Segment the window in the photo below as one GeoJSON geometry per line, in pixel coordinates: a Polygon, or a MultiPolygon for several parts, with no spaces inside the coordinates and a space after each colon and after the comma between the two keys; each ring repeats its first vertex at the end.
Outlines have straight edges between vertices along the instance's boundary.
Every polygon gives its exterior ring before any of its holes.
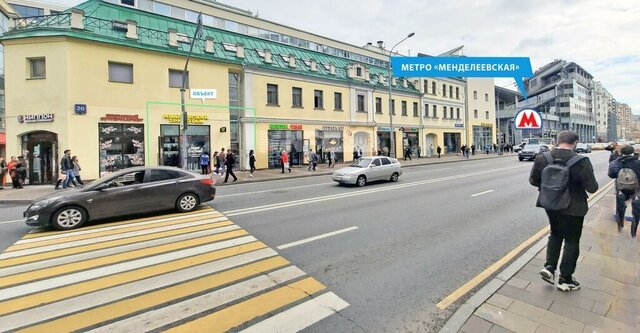
{"type": "Polygon", "coordinates": [[[119,176],[116,178],[111,180],[110,184],[116,183],[118,185],[113,185],[113,187],[127,186],[135,184],[140,184],[144,182],[145,175],[145,171],[135,171],[137,172],[132,172],[119,176]]]}
{"type": "Polygon", "coordinates": [[[477,99],[477,91],[473,91],[473,98],[476,99],[477,99]]]}
{"type": "Polygon", "coordinates": [[[429,106],[430,105],[426,104],[424,106],[424,117],[427,118],[429,117],[429,106]]]}
{"type": "Polygon", "coordinates": [[[292,90],[292,107],[296,107],[301,108],[302,106],[302,88],[297,87],[293,87],[292,90]]]}
{"type": "Polygon", "coordinates": [[[363,76],[362,72],[362,68],[360,67],[356,67],[356,75],[357,77],[361,77],[363,76]]]}
{"type": "Polygon", "coordinates": [[[454,119],[454,111],[453,107],[451,107],[449,108],[450,112],[450,119],[454,119]]]}
{"type": "Polygon", "coordinates": [[[453,98],[453,86],[449,86],[449,97],[452,98],[453,98]]]}
{"type": "Polygon", "coordinates": [[[428,80],[424,80],[424,86],[423,84],[424,93],[427,94],[428,92],[428,80]]]}
{"type": "Polygon", "coordinates": [[[171,15],[172,17],[177,19],[184,20],[185,18],[185,9],[178,7],[173,6],[171,10],[171,15]]]}
{"type": "Polygon", "coordinates": [[[120,0],[120,4],[130,6],[135,7],[135,0],[120,0]]]}
{"type": "Polygon", "coordinates": [[[488,101],[488,93],[485,93],[485,101],[488,101]]]}
{"type": "Polygon", "coordinates": [[[38,78],[45,78],[46,76],[46,63],[45,58],[30,58],[32,59],[28,59],[30,72],[29,74],[29,78],[33,79],[38,78]]]}
{"type": "Polygon", "coordinates": [[[334,94],[334,109],[337,110],[342,110],[342,93],[337,92],[335,93],[334,94]]]}
{"type": "Polygon", "coordinates": [[[433,105],[433,118],[438,118],[437,113],[437,106],[435,105],[433,105]]]}
{"type": "MultiPolygon", "coordinates": [[[[180,70],[169,69],[169,87],[174,88],[182,88],[182,76],[183,72],[184,71],[180,70]]],[[[185,77],[185,88],[189,89],[189,73],[187,70],[185,77]]]]}
{"type": "Polygon", "coordinates": [[[323,109],[323,91],[319,90],[314,90],[314,108],[319,109],[323,109]]]}
{"type": "Polygon", "coordinates": [[[436,94],[436,82],[434,81],[432,81],[432,92],[430,93],[435,94],[436,94]]]}
{"type": "Polygon", "coordinates": [[[112,82],[129,83],[133,83],[133,64],[126,64],[122,63],[108,62],[109,77],[109,81],[112,82]]]}
{"type": "Polygon", "coordinates": [[[380,114],[382,114],[382,98],[378,97],[376,97],[375,100],[375,113],[380,114]]]}
{"type": "Polygon", "coordinates": [[[446,120],[447,116],[447,107],[445,106],[443,106],[443,118],[445,118],[446,120]]]}
{"type": "Polygon", "coordinates": [[[395,100],[393,99],[391,99],[390,112],[391,115],[395,115],[395,100]]]}
{"type": "Polygon", "coordinates": [[[144,149],[145,145],[144,136],[144,125],[140,124],[104,123],[98,123],[99,138],[100,174],[101,177],[107,174],[123,169],[135,166],[145,165],[145,158],[144,149]]]}
{"type": "Polygon", "coordinates": [[[384,157],[380,159],[382,163],[382,165],[390,165],[391,163],[391,162],[388,158],[384,157]]]}
{"type": "Polygon", "coordinates": [[[459,94],[459,87],[456,87],[456,99],[460,99],[459,94]]]}
{"type": "Polygon", "coordinates": [[[405,101],[401,101],[401,108],[402,116],[407,116],[407,102],[405,101]]]}
{"type": "Polygon", "coordinates": [[[272,105],[277,106],[278,104],[278,86],[274,84],[267,84],[267,105],[272,105]]]}
{"type": "Polygon", "coordinates": [[[446,85],[444,83],[442,86],[443,91],[442,92],[443,97],[447,97],[446,85]]]}
{"type": "Polygon", "coordinates": [[[177,171],[163,170],[151,170],[150,173],[150,182],[152,182],[168,180],[180,178],[183,177],[181,173],[177,171]]]}
{"type": "Polygon", "coordinates": [[[170,16],[171,12],[171,6],[168,5],[160,2],[154,2],[154,12],[161,15],[170,16]]]}
{"type": "Polygon", "coordinates": [[[486,118],[486,119],[490,119],[490,116],[489,111],[487,111],[485,112],[486,118]]]}
{"type": "Polygon", "coordinates": [[[456,119],[459,119],[457,120],[461,119],[460,116],[460,108],[456,108],[456,119]]]}
{"type": "Polygon", "coordinates": [[[44,10],[43,8],[39,8],[21,5],[15,4],[11,5],[20,16],[23,17],[43,16],[44,14],[44,10]]]}
{"type": "Polygon", "coordinates": [[[413,116],[415,117],[419,117],[418,104],[419,103],[415,102],[413,104],[413,116]]]}
{"type": "Polygon", "coordinates": [[[477,120],[478,116],[478,111],[476,108],[474,111],[474,118],[476,118],[477,120]]]}
{"type": "Polygon", "coordinates": [[[365,96],[361,94],[358,94],[357,97],[357,112],[367,112],[365,106],[365,96]]]}

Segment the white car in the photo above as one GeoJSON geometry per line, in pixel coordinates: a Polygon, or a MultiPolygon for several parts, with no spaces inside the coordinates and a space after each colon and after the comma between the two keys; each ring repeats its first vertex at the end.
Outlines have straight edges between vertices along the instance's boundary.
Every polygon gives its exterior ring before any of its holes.
{"type": "Polygon", "coordinates": [[[361,187],[366,185],[369,182],[379,180],[388,180],[394,182],[396,182],[402,173],[401,165],[397,159],[384,156],[374,156],[370,157],[362,157],[355,161],[348,167],[335,170],[332,175],[333,180],[341,184],[354,184],[361,187]]]}

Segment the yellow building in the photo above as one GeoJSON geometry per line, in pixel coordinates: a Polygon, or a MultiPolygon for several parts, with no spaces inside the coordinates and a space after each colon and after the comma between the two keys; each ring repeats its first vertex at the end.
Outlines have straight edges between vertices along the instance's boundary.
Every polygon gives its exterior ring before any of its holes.
{"type": "Polygon", "coordinates": [[[468,96],[467,102],[468,116],[466,135],[470,145],[475,145],[478,150],[484,150],[485,145],[491,145],[498,144],[497,138],[496,121],[496,113],[495,86],[493,78],[466,78],[466,88],[468,96]]]}
{"type": "MultiPolygon", "coordinates": [[[[187,131],[188,167],[196,171],[200,154],[226,148],[239,152],[241,167],[247,168],[249,150],[255,150],[258,168],[276,167],[274,152],[283,148],[291,152],[293,165],[304,163],[304,152],[312,149],[324,156],[333,149],[341,160],[351,161],[354,148],[368,154],[389,151],[388,80],[385,68],[374,64],[380,59],[358,55],[365,63],[346,57],[309,50],[308,45],[301,47],[216,28],[217,20],[205,28],[202,38],[192,41],[195,28],[193,10],[159,12],[163,7],[153,7],[153,12],[97,0],[91,0],[63,13],[35,18],[17,19],[13,30],[4,35],[7,94],[7,153],[26,156],[31,183],[46,183],[56,179],[60,157],[66,148],[79,158],[83,177],[89,179],[133,165],[180,165],[180,86],[185,57],[193,43],[193,53],[187,74],[189,125],[187,131]]],[[[397,152],[401,152],[405,146],[416,149],[419,144],[413,134],[421,125],[421,92],[406,79],[391,79],[395,112],[393,124],[397,152]]],[[[207,9],[201,4],[194,4],[197,10],[207,9]]]]}

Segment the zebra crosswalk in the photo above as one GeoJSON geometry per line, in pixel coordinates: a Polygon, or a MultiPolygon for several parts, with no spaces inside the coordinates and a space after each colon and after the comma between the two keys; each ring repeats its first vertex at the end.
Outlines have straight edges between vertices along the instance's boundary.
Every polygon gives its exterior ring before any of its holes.
{"type": "Polygon", "coordinates": [[[151,331],[204,332],[244,331],[249,332],[297,332],[347,307],[348,303],[257,239],[216,211],[208,207],[195,212],[135,219],[89,226],[76,230],[61,232],[48,231],[29,233],[0,255],[0,332],[60,332],[79,331],[102,332],[147,332],[151,331]]]}

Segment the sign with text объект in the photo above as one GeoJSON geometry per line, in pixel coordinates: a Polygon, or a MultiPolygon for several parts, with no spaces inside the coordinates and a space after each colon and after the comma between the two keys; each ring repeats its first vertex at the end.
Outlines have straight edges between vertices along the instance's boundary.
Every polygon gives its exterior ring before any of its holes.
{"type": "Polygon", "coordinates": [[[530,60],[528,57],[392,57],[391,61],[394,75],[400,77],[511,77],[515,80],[522,94],[527,98],[523,78],[528,78],[533,76],[530,60]]]}
{"type": "Polygon", "coordinates": [[[190,89],[190,98],[193,99],[201,99],[202,103],[206,99],[214,99],[217,97],[217,93],[216,89],[190,89]]]}

